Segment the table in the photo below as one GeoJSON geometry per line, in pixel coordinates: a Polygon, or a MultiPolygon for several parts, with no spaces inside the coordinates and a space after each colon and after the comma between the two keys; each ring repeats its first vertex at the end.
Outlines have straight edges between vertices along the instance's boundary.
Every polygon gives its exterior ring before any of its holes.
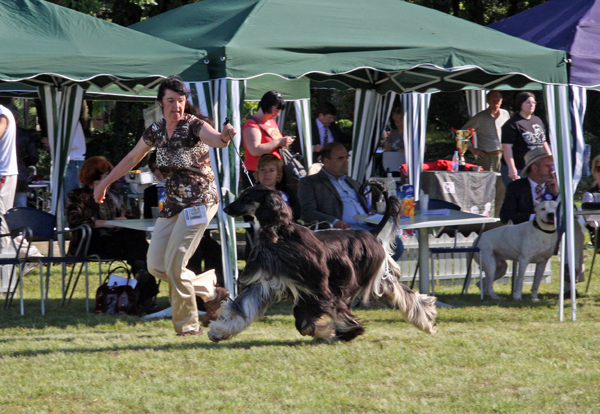
{"type": "Polygon", "coordinates": [[[487,171],[473,172],[475,171],[460,171],[456,172],[431,170],[424,170],[421,175],[421,189],[432,199],[441,199],[460,206],[462,210],[468,211],[477,214],[482,214],[486,210],[493,216],[495,207],[499,208],[501,206],[495,206],[496,184],[498,173],[487,171]]]}
{"type": "MultiPolygon", "coordinates": [[[[118,227],[126,228],[143,231],[153,232],[156,219],[128,219],[126,220],[107,220],[106,224],[111,226],[118,227]]],[[[235,228],[250,228],[250,223],[235,220],[235,228]]],[[[216,219],[212,219],[207,228],[210,230],[218,229],[218,222],[216,219]]]]}
{"type": "MultiPolygon", "coordinates": [[[[419,278],[419,291],[424,294],[429,294],[429,252],[428,229],[436,227],[491,223],[499,221],[499,219],[494,217],[489,217],[460,211],[450,210],[448,215],[424,215],[418,214],[411,218],[400,220],[399,229],[418,229],[419,252],[418,261],[420,277],[419,278]]],[[[379,217],[367,214],[353,216],[356,220],[363,221],[372,224],[377,225],[380,221],[379,217]]]]}

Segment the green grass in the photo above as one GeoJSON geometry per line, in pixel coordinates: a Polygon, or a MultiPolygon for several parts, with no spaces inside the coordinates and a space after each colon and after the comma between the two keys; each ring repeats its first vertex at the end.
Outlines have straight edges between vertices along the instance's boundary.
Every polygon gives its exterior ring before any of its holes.
{"type": "MultiPolygon", "coordinates": [[[[37,271],[26,278],[26,316],[20,317],[17,302],[8,311],[0,311],[0,413],[190,413],[195,412],[256,413],[600,413],[600,396],[597,388],[600,381],[600,275],[596,274],[588,295],[578,301],[577,321],[572,323],[568,305],[564,323],[557,322],[558,267],[555,262],[553,283],[540,286],[541,300],[532,302],[526,285],[524,301],[481,302],[473,287],[469,296],[459,295],[460,287],[437,287],[439,299],[460,309],[439,309],[438,334],[429,336],[403,322],[396,310],[357,309],[356,313],[368,328],[366,334],[349,343],[316,345],[296,332],[289,302],[283,302],[270,309],[265,316],[231,341],[213,345],[206,337],[176,337],[170,320],[146,321],[136,317],[118,317],[85,313],[83,282],[72,305],[62,308],[58,299],[59,275],[56,271],[45,318],[39,313],[39,277],[37,271]]],[[[510,287],[501,285],[495,290],[508,299],[510,287]]],[[[164,285],[158,302],[165,308],[168,304],[164,285]]],[[[92,274],[92,279],[97,287],[97,277],[92,274]]],[[[585,285],[577,288],[583,294],[585,285]]]]}

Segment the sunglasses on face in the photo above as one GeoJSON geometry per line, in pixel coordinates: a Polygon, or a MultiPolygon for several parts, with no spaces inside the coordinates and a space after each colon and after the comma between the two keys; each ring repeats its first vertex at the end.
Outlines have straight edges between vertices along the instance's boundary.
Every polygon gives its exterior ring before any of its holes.
{"type": "Polygon", "coordinates": [[[595,166],[594,168],[594,172],[600,172],[600,166],[595,166]]]}

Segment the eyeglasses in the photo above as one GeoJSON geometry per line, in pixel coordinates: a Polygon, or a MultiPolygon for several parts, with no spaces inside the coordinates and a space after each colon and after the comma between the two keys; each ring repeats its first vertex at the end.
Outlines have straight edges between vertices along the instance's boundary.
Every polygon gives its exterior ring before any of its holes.
{"type": "Polygon", "coordinates": [[[595,166],[594,168],[594,172],[600,172],[600,166],[595,166]]]}

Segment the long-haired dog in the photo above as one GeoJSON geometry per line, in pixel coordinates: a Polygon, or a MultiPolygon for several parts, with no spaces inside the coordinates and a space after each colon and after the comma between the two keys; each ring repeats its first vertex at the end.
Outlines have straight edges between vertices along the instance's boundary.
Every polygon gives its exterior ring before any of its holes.
{"type": "Polygon", "coordinates": [[[308,335],[320,342],[349,341],[364,333],[364,329],[351,310],[353,298],[362,297],[363,303],[368,304],[371,299],[386,297],[398,307],[406,321],[431,334],[437,332],[434,323],[436,315],[435,298],[414,292],[399,282],[400,269],[390,254],[394,245],[400,212],[400,201],[395,197],[389,197],[383,221],[371,231],[361,230],[326,230],[314,232],[293,222],[291,210],[278,193],[263,186],[254,186],[243,191],[237,200],[227,206],[224,211],[232,216],[252,215],[259,221],[260,229],[256,242],[240,278],[243,288],[233,302],[227,302],[222,305],[218,319],[211,322],[208,337],[215,342],[229,339],[239,333],[262,315],[269,305],[281,300],[288,291],[293,297],[293,312],[297,330],[303,335],[308,335]]]}

